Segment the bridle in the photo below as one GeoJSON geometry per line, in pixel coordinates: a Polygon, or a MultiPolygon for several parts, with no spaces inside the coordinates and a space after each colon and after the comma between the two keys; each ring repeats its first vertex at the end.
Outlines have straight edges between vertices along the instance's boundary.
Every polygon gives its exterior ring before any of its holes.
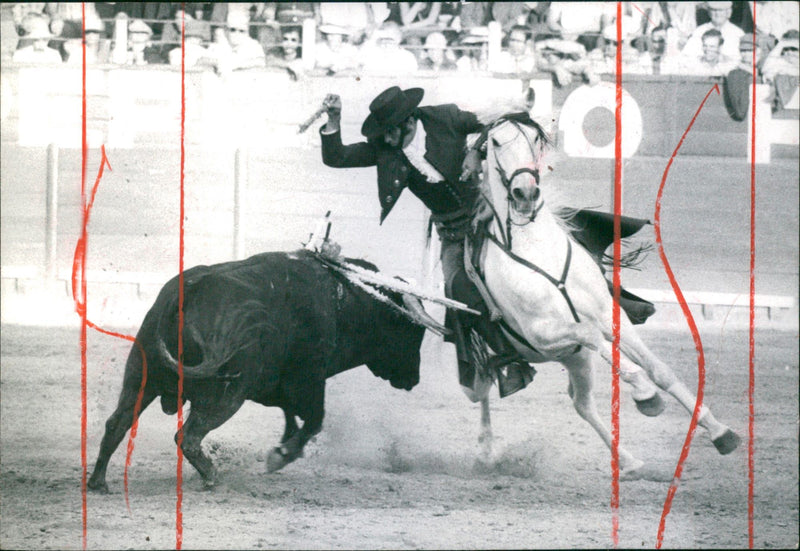
{"type": "MultiPolygon", "coordinates": [[[[544,203],[538,186],[540,177],[540,172],[536,168],[524,167],[516,169],[509,176],[500,163],[496,150],[493,149],[495,165],[502,184],[506,190],[507,211],[503,238],[503,242],[493,234],[488,232],[487,238],[494,243],[512,259],[539,274],[556,287],[565,300],[575,321],[580,323],[580,319],[570,297],[567,292],[565,284],[571,263],[572,249],[570,239],[566,240],[567,244],[566,259],[559,279],[555,278],[536,265],[512,252],[511,233],[512,226],[524,226],[534,222],[544,203]],[[513,199],[511,192],[511,182],[521,174],[529,174],[535,179],[536,185],[533,198],[534,206],[530,215],[522,222],[515,222],[511,220],[511,206],[513,199]]],[[[526,138],[533,158],[536,158],[536,146],[529,135],[520,126],[525,125],[538,131],[540,140],[547,141],[547,137],[538,125],[532,121],[527,113],[519,113],[504,116],[495,121],[485,129],[476,143],[480,148],[488,138],[489,132],[503,122],[509,122],[526,138]]],[[[500,228],[504,228],[499,215],[490,198],[484,196],[491,208],[500,228]]],[[[531,345],[520,335],[516,334],[508,325],[503,327],[518,340],[533,349],[531,345]]]]}
{"type": "MultiPolygon", "coordinates": [[[[516,169],[509,176],[501,164],[495,147],[493,149],[495,167],[501,182],[506,191],[506,198],[507,204],[505,225],[503,225],[491,199],[484,194],[484,198],[491,208],[500,227],[504,229],[503,240],[506,247],[510,250],[511,246],[511,226],[524,226],[535,221],[536,217],[544,205],[544,201],[540,199],[541,192],[538,186],[540,179],[540,174],[538,169],[527,166],[516,169]],[[534,178],[536,185],[534,191],[533,202],[534,206],[530,214],[521,221],[514,221],[511,217],[511,206],[514,200],[511,190],[511,185],[514,179],[523,174],[527,174],[534,178]]],[[[485,128],[475,145],[476,148],[483,147],[488,140],[490,132],[501,124],[507,122],[513,125],[519,133],[523,135],[528,143],[532,158],[537,157],[537,149],[536,145],[527,132],[522,129],[523,125],[538,131],[540,140],[547,141],[547,137],[537,124],[533,121],[527,113],[522,112],[504,115],[485,128]]]]}

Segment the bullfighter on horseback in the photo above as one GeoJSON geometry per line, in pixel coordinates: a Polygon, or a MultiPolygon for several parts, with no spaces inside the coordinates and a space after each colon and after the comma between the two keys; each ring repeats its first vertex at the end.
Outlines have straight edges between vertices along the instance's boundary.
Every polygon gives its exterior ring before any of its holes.
{"type": "Polygon", "coordinates": [[[477,289],[465,272],[464,245],[473,217],[473,207],[479,194],[480,153],[473,149],[467,150],[467,135],[481,132],[483,127],[474,113],[462,110],[452,104],[419,107],[425,90],[418,88],[402,89],[394,85],[380,94],[369,104],[370,113],[360,129],[367,140],[343,146],[340,129],[342,103],[339,95],[329,94],[323,101],[328,120],[320,130],[322,146],[322,158],[325,165],[338,168],[376,166],[382,223],[397,201],[404,188],[408,187],[429,209],[441,241],[441,260],[447,298],[457,299],[482,312],[480,317],[448,310],[446,325],[455,331],[447,339],[456,344],[461,385],[470,390],[476,383],[475,363],[470,361],[470,329],[474,329],[496,354],[485,363],[488,370],[496,378],[500,395],[504,397],[524,388],[532,381],[536,371],[516,350],[503,334],[496,322],[491,321],[488,308],[477,289]]]}

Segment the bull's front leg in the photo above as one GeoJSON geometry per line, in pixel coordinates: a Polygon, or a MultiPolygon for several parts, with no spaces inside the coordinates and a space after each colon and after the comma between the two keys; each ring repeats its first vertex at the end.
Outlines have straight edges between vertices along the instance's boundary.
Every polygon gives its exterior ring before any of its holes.
{"type": "Polygon", "coordinates": [[[296,414],[304,421],[303,426],[298,429],[294,417],[290,412],[291,408],[283,409],[286,417],[286,427],[281,444],[270,451],[267,460],[267,471],[271,473],[280,469],[299,458],[303,456],[303,450],[305,445],[313,436],[321,431],[324,414],[324,380],[312,383],[307,393],[300,401],[296,414]],[[289,430],[293,426],[295,430],[289,430]]]}

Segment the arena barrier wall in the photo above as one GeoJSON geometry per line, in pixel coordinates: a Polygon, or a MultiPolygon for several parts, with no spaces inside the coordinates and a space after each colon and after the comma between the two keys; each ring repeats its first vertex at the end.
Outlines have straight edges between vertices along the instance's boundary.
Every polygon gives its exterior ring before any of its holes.
{"type": "MultiPolygon", "coordinates": [[[[335,170],[321,164],[317,123],[300,135],[296,127],[317,109],[326,92],[342,95],[344,142],[360,140],[359,130],[373,96],[400,79],[327,77],[293,81],[281,71],[257,70],[220,77],[210,71],[186,71],[185,168],[186,213],[185,266],[220,262],[268,250],[290,250],[300,247],[321,216],[332,210],[332,236],[348,255],[369,258],[383,269],[429,283],[436,272],[436,235],[428,243],[426,211],[409,192],[380,227],[374,169],[335,170]]],[[[177,272],[180,177],[181,74],[171,68],[114,68],[87,70],[87,187],[95,182],[103,145],[111,168],[102,177],[89,228],[88,276],[90,301],[96,304],[123,291],[150,301],[161,284],[177,272]]],[[[74,249],[80,230],[82,84],[80,67],[10,67],[2,69],[2,234],[2,272],[4,296],[51,284],[68,292],[74,249]]],[[[704,306],[740,304],[749,290],[750,123],[731,120],[722,95],[712,94],[672,165],[662,204],[662,233],[665,251],[683,289],[704,306]]],[[[557,138],[548,183],[566,204],[611,209],[613,188],[614,88],[610,81],[591,88],[580,84],[558,89],[545,74],[528,79],[455,75],[402,78],[403,87],[424,87],[424,103],[457,102],[461,107],[482,112],[510,109],[530,86],[537,94],[532,113],[557,138]]],[[[796,308],[798,281],[798,105],[776,114],[769,109],[767,86],[757,89],[756,177],[757,181],[756,279],[760,305],[770,309],[796,308]]],[[[636,76],[623,79],[623,208],[626,214],[652,219],[658,187],[668,160],[704,96],[718,81],[700,78],[636,76]]],[[[643,271],[626,274],[624,283],[659,301],[670,302],[671,290],[654,253],[643,271]]]]}

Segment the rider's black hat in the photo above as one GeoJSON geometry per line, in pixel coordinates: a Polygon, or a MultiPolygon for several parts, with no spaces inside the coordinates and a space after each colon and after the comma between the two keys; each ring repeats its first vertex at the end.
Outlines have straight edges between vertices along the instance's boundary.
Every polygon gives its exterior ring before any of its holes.
{"type": "Polygon", "coordinates": [[[362,125],[361,132],[366,138],[373,138],[379,136],[392,127],[396,126],[412,114],[421,101],[425,91],[420,88],[411,88],[403,91],[397,86],[393,86],[378,95],[369,105],[370,113],[362,125]]]}

